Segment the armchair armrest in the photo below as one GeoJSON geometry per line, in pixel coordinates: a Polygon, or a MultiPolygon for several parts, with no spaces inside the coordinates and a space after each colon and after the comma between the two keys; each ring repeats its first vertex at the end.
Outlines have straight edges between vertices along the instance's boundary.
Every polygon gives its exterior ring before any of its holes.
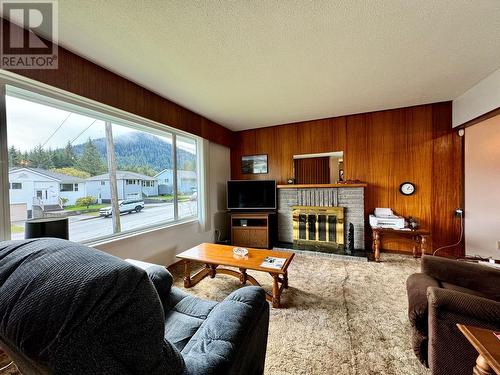
{"type": "Polygon", "coordinates": [[[127,262],[145,271],[154,286],[162,304],[165,312],[166,310],[166,305],[173,283],[173,278],[169,271],[164,267],[159,265],[135,260],[131,259],[126,259],[127,262]]]}
{"type": "MultiPolygon", "coordinates": [[[[433,287],[429,287],[427,291],[429,306],[429,312],[434,311],[434,315],[438,317],[446,312],[455,315],[460,316],[467,320],[474,321],[482,321],[492,325],[500,325],[500,302],[469,294],[447,289],[433,287]]],[[[452,323],[468,323],[472,323],[467,321],[458,321],[452,323]]]]}
{"type": "Polygon", "coordinates": [[[214,307],[204,322],[182,351],[183,356],[189,373],[198,374],[254,374],[263,373],[267,341],[269,318],[269,306],[263,289],[259,287],[248,286],[235,291],[214,307]]]}
{"type": "Polygon", "coordinates": [[[458,323],[496,330],[500,328],[500,302],[477,296],[453,290],[429,287],[427,292],[429,304],[429,314],[428,318],[429,330],[428,353],[428,363],[432,374],[439,375],[455,374],[460,375],[471,374],[477,357],[477,352],[459,330],[456,324],[458,323]]]}
{"type": "Polygon", "coordinates": [[[490,296],[496,300],[500,300],[500,292],[498,286],[500,283],[500,270],[495,268],[479,264],[454,260],[436,256],[422,256],[421,271],[426,274],[438,280],[450,283],[473,290],[478,291],[490,296]]]}

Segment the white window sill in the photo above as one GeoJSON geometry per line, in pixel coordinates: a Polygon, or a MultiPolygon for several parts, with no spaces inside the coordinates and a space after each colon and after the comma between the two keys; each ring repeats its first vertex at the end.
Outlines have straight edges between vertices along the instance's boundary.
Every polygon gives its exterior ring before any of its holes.
{"type": "Polygon", "coordinates": [[[140,228],[135,230],[131,230],[104,237],[82,241],[80,243],[87,246],[94,247],[113,243],[124,239],[136,237],[142,235],[149,233],[172,228],[186,225],[188,224],[199,223],[199,217],[191,217],[178,221],[165,223],[147,227],[140,228]]]}

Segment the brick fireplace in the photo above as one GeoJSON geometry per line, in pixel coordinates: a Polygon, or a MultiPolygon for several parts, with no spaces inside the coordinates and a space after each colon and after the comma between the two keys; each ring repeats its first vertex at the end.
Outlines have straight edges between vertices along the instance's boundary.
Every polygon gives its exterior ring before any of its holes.
{"type": "Polygon", "coordinates": [[[280,242],[285,243],[305,244],[312,239],[332,248],[344,247],[347,243],[348,227],[352,224],[354,231],[354,249],[364,249],[365,245],[364,238],[365,234],[364,211],[364,191],[366,184],[330,184],[328,185],[278,185],[278,238],[280,242]],[[300,219],[304,221],[302,225],[302,238],[300,238],[300,219]],[[330,227],[335,225],[335,238],[333,242],[333,233],[330,227]],[[294,242],[294,213],[296,218],[295,230],[296,238],[294,242]],[[298,215],[302,212],[302,217],[298,215]]]}

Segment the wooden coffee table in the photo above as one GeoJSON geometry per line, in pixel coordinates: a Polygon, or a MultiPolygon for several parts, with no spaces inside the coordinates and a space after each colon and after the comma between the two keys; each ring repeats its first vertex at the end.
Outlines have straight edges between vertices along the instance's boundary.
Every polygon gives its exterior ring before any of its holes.
{"type": "Polygon", "coordinates": [[[478,351],[479,355],[476,361],[476,365],[473,370],[473,375],[489,375],[500,374],[500,340],[495,336],[494,331],[476,327],[457,324],[459,329],[474,347],[478,351]]]}
{"type": "Polygon", "coordinates": [[[295,254],[291,252],[286,252],[248,248],[249,254],[244,257],[238,257],[233,254],[233,246],[204,243],[177,255],[177,257],[184,261],[184,287],[189,288],[195,285],[207,276],[214,278],[216,274],[224,274],[234,276],[239,278],[241,284],[251,283],[252,285],[261,286],[255,278],[247,274],[246,270],[253,270],[268,273],[272,276],[273,280],[272,294],[266,293],[266,298],[271,302],[273,307],[277,308],[280,307],[280,299],[282,291],[288,287],[288,276],[287,269],[295,254]],[[267,256],[287,259],[281,269],[265,268],[260,266],[267,256]],[[190,262],[204,263],[206,267],[191,277],[190,262]],[[226,266],[239,268],[239,272],[232,269],[222,268],[219,266],[226,266]]]}

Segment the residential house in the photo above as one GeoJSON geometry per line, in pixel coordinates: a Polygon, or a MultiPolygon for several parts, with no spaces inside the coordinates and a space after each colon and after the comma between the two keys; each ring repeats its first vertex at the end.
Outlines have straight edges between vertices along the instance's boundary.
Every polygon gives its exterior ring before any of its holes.
{"type": "MultiPolygon", "coordinates": [[[[194,171],[182,170],[178,170],[177,175],[177,180],[178,192],[182,194],[192,194],[197,187],[197,173],[194,171]]],[[[158,190],[160,195],[173,194],[173,173],[172,169],[165,169],[161,171],[161,172],[154,176],[158,182],[158,190]]]]}
{"type": "Polygon", "coordinates": [[[81,178],[67,175],[39,168],[20,167],[9,169],[9,193],[11,209],[11,216],[13,221],[18,221],[23,220],[32,216],[33,204],[43,209],[52,208],[62,208],[63,202],[67,205],[74,205],[77,199],[86,195],[85,180],[81,178]]]}
{"type": "MultiPolygon", "coordinates": [[[[128,171],[117,171],[116,174],[118,199],[124,199],[141,196],[149,197],[158,195],[158,185],[156,179],[142,174],[128,171]]],[[[94,197],[100,202],[106,203],[111,201],[111,194],[109,173],[103,174],[91,177],[86,180],[87,191],[87,195],[94,197]]]]}

